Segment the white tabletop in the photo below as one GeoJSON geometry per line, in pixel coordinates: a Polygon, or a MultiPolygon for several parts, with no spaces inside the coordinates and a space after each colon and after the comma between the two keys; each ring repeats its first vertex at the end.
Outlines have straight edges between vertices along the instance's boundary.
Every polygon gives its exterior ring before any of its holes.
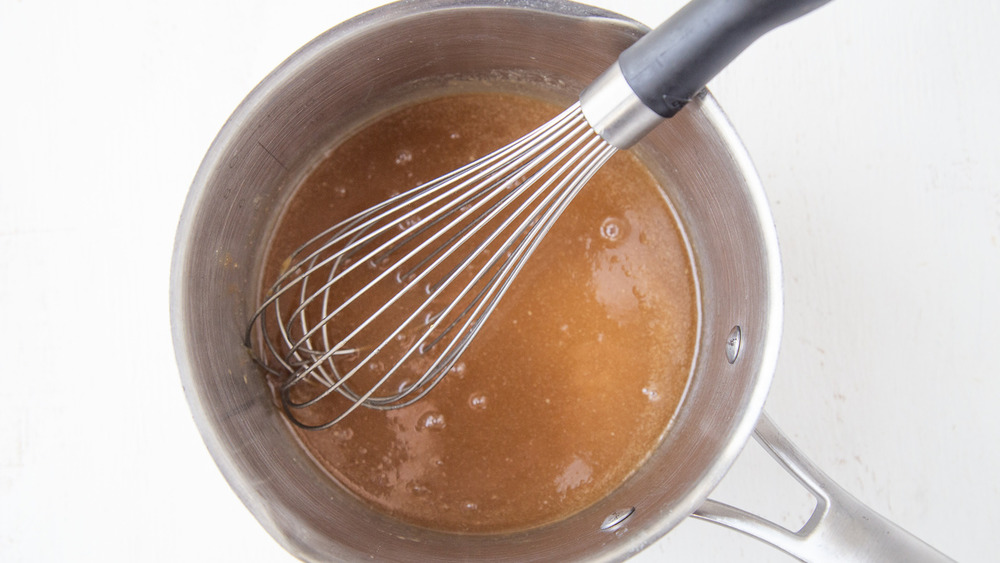
{"type": "MultiPolygon", "coordinates": [[[[38,2],[0,0],[0,300],[0,561],[290,561],[227,487],[199,438],[180,387],[168,327],[168,271],[176,222],[190,181],[217,130],[251,87],[290,53],[327,28],[378,3],[373,1],[199,2],[38,2]]],[[[767,188],[780,237],[786,288],[786,319],[781,358],[766,410],[803,450],[843,486],[880,512],[960,561],[990,560],[1000,554],[1000,436],[998,351],[1000,347],[1000,3],[838,0],[761,40],[709,85],[746,142],[767,188]]],[[[752,443],[715,494],[788,524],[800,518],[803,493],[752,443]]],[[[707,523],[688,520],[635,560],[777,561],[788,558],[760,542],[707,523]]],[[[654,25],[682,4],[679,0],[608,0],[592,2],[654,25]]]]}

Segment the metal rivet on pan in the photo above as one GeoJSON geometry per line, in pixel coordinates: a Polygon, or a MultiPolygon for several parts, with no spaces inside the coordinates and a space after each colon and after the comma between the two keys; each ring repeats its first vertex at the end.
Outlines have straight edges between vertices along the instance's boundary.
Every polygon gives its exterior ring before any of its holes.
{"type": "Polygon", "coordinates": [[[606,517],[601,526],[601,530],[611,530],[617,527],[635,512],[634,506],[629,508],[616,510],[606,517]]]}
{"type": "Polygon", "coordinates": [[[738,325],[733,327],[727,338],[726,345],[726,356],[730,364],[732,364],[737,360],[741,345],[741,329],[738,325]]]}

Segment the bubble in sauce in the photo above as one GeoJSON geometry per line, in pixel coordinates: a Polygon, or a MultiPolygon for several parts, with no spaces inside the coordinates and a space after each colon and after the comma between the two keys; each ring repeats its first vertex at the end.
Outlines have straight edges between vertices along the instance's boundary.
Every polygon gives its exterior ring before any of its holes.
{"type": "Polygon", "coordinates": [[[647,293],[646,293],[645,289],[637,285],[632,287],[632,291],[633,295],[637,300],[642,301],[647,297],[647,293]]]}
{"type": "Polygon", "coordinates": [[[404,231],[413,227],[419,223],[420,219],[419,215],[412,215],[399,222],[397,226],[400,230],[404,231]]]}
{"type": "Polygon", "coordinates": [[[487,407],[487,399],[486,395],[480,392],[477,392],[470,395],[468,402],[470,407],[475,410],[485,410],[487,407]]]}
{"type": "Polygon", "coordinates": [[[600,235],[605,240],[614,243],[623,240],[627,234],[629,225],[626,220],[616,217],[606,217],[602,223],[600,229],[600,235]]]}
{"type": "Polygon", "coordinates": [[[334,187],[333,192],[334,197],[338,199],[344,199],[348,196],[348,191],[346,187],[341,185],[337,185],[339,186],[334,187]]]}
{"type": "Polygon", "coordinates": [[[402,346],[407,348],[411,346],[415,343],[416,339],[416,335],[412,333],[401,332],[395,336],[395,341],[402,346]]]}
{"type": "Polygon", "coordinates": [[[656,388],[652,387],[642,387],[642,393],[651,401],[657,401],[661,398],[660,394],[656,388]]]}
{"type": "Polygon", "coordinates": [[[444,415],[437,411],[430,411],[419,417],[417,424],[417,430],[433,430],[435,431],[442,430],[446,427],[446,423],[444,415]]]}
{"type": "Polygon", "coordinates": [[[348,441],[353,437],[354,433],[351,428],[338,425],[336,425],[331,428],[330,432],[335,439],[342,441],[348,441]]]}
{"type": "Polygon", "coordinates": [[[398,151],[395,158],[395,163],[398,165],[404,165],[412,161],[413,155],[411,151],[406,149],[398,151]]]}

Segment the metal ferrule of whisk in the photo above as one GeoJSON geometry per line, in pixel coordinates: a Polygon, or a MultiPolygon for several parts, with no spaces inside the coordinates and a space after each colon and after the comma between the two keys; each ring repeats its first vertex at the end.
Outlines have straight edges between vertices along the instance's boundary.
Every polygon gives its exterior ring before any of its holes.
{"type": "Polygon", "coordinates": [[[583,114],[594,131],[607,142],[618,149],[627,149],[634,145],[663,121],[664,117],[647,107],[628,83],[617,61],[582,91],[580,95],[580,106],[583,114]]]}
{"type": "Polygon", "coordinates": [[[524,137],[457,170],[391,198],[323,231],[294,252],[250,322],[244,339],[260,365],[277,378],[282,404],[290,420],[302,428],[321,429],[334,425],[359,407],[385,410],[403,407],[421,399],[451,371],[547,232],[585,184],[617,150],[631,147],[665,118],[672,116],[736,55],[763,33],[820,5],[827,0],[695,0],[620,55],[619,60],[587,87],[576,104],[524,137]]]}

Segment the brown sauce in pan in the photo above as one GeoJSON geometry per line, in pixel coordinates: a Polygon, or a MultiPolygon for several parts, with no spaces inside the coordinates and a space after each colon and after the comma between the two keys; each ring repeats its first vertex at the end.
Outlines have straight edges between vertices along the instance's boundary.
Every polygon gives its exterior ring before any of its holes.
{"type": "MultiPolygon", "coordinates": [[[[640,465],[664,435],[686,387],[695,350],[698,317],[692,263],[677,223],[655,180],[633,155],[619,152],[580,193],[542,243],[475,341],[443,382],[419,403],[391,412],[360,409],[335,426],[323,431],[295,430],[304,447],[339,484],[382,511],[420,526],[453,532],[494,533],[534,527],[572,515],[613,491],[640,465]]],[[[376,121],[335,148],[302,183],[274,232],[265,269],[265,280],[274,280],[283,261],[299,244],[327,227],[389,196],[393,189],[404,189],[435,177],[511,141],[549,119],[558,109],[530,98],[503,94],[460,94],[418,103],[376,121]]]]}

